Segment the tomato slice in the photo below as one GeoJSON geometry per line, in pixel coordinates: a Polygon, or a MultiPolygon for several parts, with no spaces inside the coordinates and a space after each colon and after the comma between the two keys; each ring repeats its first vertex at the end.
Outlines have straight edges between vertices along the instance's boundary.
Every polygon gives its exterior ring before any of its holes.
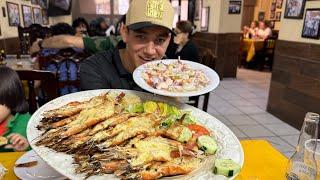
{"type": "Polygon", "coordinates": [[[188,128],[193,132],[194,136],[198,137],[204,135],[210,135],[210,133],[205,127],[195,124],[191,124],[187,126],[189,127],[188,128]]]}

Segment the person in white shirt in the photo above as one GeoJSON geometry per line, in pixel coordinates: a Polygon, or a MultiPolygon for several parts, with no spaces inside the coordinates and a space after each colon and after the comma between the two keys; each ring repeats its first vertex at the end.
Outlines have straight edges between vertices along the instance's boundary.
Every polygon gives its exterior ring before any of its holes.
{"type": "Polygon", "coordinates": [[[268,27],[266,22],[262,21],[260,21],[259,24],[259,29],[257,33],[257,38],[265,40],[267,38],[271,36],[272,36],[272,31],[270,27],[268,27]]]}

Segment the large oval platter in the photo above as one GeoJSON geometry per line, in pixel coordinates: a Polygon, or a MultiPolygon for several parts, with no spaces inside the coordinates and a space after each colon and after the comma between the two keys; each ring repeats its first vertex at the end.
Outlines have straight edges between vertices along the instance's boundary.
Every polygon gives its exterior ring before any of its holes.
{"type": "MultiPolygon", "coordinates": [[[[213,132],[218,143],[219,149],[215,158],[226,158],[231,159],[238,163],[242,166],[244,161],[244,154],[240,142],[231,130],[213,116],[189,105],[179,103],[174,100],[167,97],[157,96],[148,93],[126,90],[115,89],[111,90],[103,89],[105,90],[98,90],[84,91],[63,96],[49,102],[37,110],[32,116],[28,124],[27,131],[28,140],[30,143],[32,148],[41,158],[57,171],[63,175],[71,179],[84,179],[86,174],[76,174],[75,169],[76,165],[74,165],[72,156],[64,153],[57,152],[51,149],[41,146],[36,146],[35,144],[43,132],[37,129],[38,124],[39,125],[42,118],[42,114],[46,111],[57,108],[69,102],[76,101],[83,101],[88,100],[92,97],[97,96],[108,91],[121,92],[128,94],[133,94],[138,96],[143,100],[152,100],[165,102],[169,104],[174,105],[181,109],[190,111],[197,119],[201,123],[213,132]]],[[[212,169],[214,158],[208,158],[198,169],[184,176],[176,176],[169,178],[162,178],[165,179],[214,179],[219,177],[212,174],[212,169]]],[[[112,174],[107,174],[102,176],[92,176],[88,179],[119,179],[112,174]]],[[[231,177],[232,180],[235,177],[231,177]]]]}

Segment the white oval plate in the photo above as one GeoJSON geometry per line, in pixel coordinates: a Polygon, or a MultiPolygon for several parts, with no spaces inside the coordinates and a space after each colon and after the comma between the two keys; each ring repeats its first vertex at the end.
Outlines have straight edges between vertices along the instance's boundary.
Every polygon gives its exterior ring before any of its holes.
{"type": "Polygon", "coordinates": [[[18,164],[25,163],[33,161],[37,161],[37,165],[32,167],[14,167],[14,172],[16,176],[20,179],[27,180],[35,180],[44,179],[61,180],[66,179],[66,178],[51,167],[44,161],[32,150],[24,154],[17,160],[15,164],[18,164]]]}
{"type": "MultiPolygon", "coordinates": [[[[76,165],[73,162],[72,156],[64,153],[60,153],[48,148],[41,146],[36,146],[35,144],[43,132],[38,130],[37,127],[40,123],[43,112],[60,107],[71,101],[81,101],[88,100],[93,97],[109,91],[119,92],[123,92],[127,94],[133,94],[139,96],[143,100],[152,100],[164,102],[174,105],[181,109],[190,111],[200,122],[214,133],[217,141],[219,149],[217,154],[217,158],[224,158],[231,159],[238,163],[242,166],[244,161],[244,156],[242,146],[237,138],[229,128],[211,115],[196,108],[188,105],[175,102],[172,98],[157,96],[149,93],[127,90],[122,90],[116,89],[110,90],[104,89],[106,90],[98,90],[84,91],[66,95],[53,100],[39,108],[32,116],[28,123],[27,132],[28,141],[35,152],[49,165],[63,175],[71,179],[84,179],[86,174],[79,174],[75,173],[75,169],[76,165]]],[[[196,173],[190,173],[193,175],[179,176],[181,177],[162,178],[165,179],[188,179],[205,180],[220,177],[214,175],[212,172],[212,165],[201,168],[197,168],[196,173]]],[[[89,180],[94,179],[119,179],[110,173],[102,176],[92,176],[88,178],[89,180]]]]}
{"type": "Polygon", "coordinates": [[[202,64],[191,61],[185,60],[180,60],[184,63],[188,64],[194,69],[201,70],[207,77],[210,81],[208,85],[205,87],[196,91],[178,92],[174,92],[163,90],[156,89],[147,84],[143,78],[142,79],[142,74],[149,63],[150,64],[154,64],[159,63],[161,62],[165,64],[169,64],[174,62],[178,60],[175,59],[166,59],[162,60],[159,60],[146,63],[142,65],[135,69],[133,73],[133,78],[137,85],[141,87],[143,89],[150,92],[161,95],[165,96],[176,97],[188,97],[201,95],[210,92],[216,88],[219,84],[220,80],[218,75],[215,71],[208,67],[202,64]]]}

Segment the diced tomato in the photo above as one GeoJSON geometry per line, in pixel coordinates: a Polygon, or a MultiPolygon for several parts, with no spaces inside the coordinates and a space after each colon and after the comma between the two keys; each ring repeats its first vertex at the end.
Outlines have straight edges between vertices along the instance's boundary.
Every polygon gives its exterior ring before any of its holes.
{"type": "Polygon", "coordinates": [[[187,126],[189,127],[188,128],[192,131],[194,136],[197,137],[204,135],[210,135],[210,133],[205,127],[195,124],[191,124],[187,126]]]}

